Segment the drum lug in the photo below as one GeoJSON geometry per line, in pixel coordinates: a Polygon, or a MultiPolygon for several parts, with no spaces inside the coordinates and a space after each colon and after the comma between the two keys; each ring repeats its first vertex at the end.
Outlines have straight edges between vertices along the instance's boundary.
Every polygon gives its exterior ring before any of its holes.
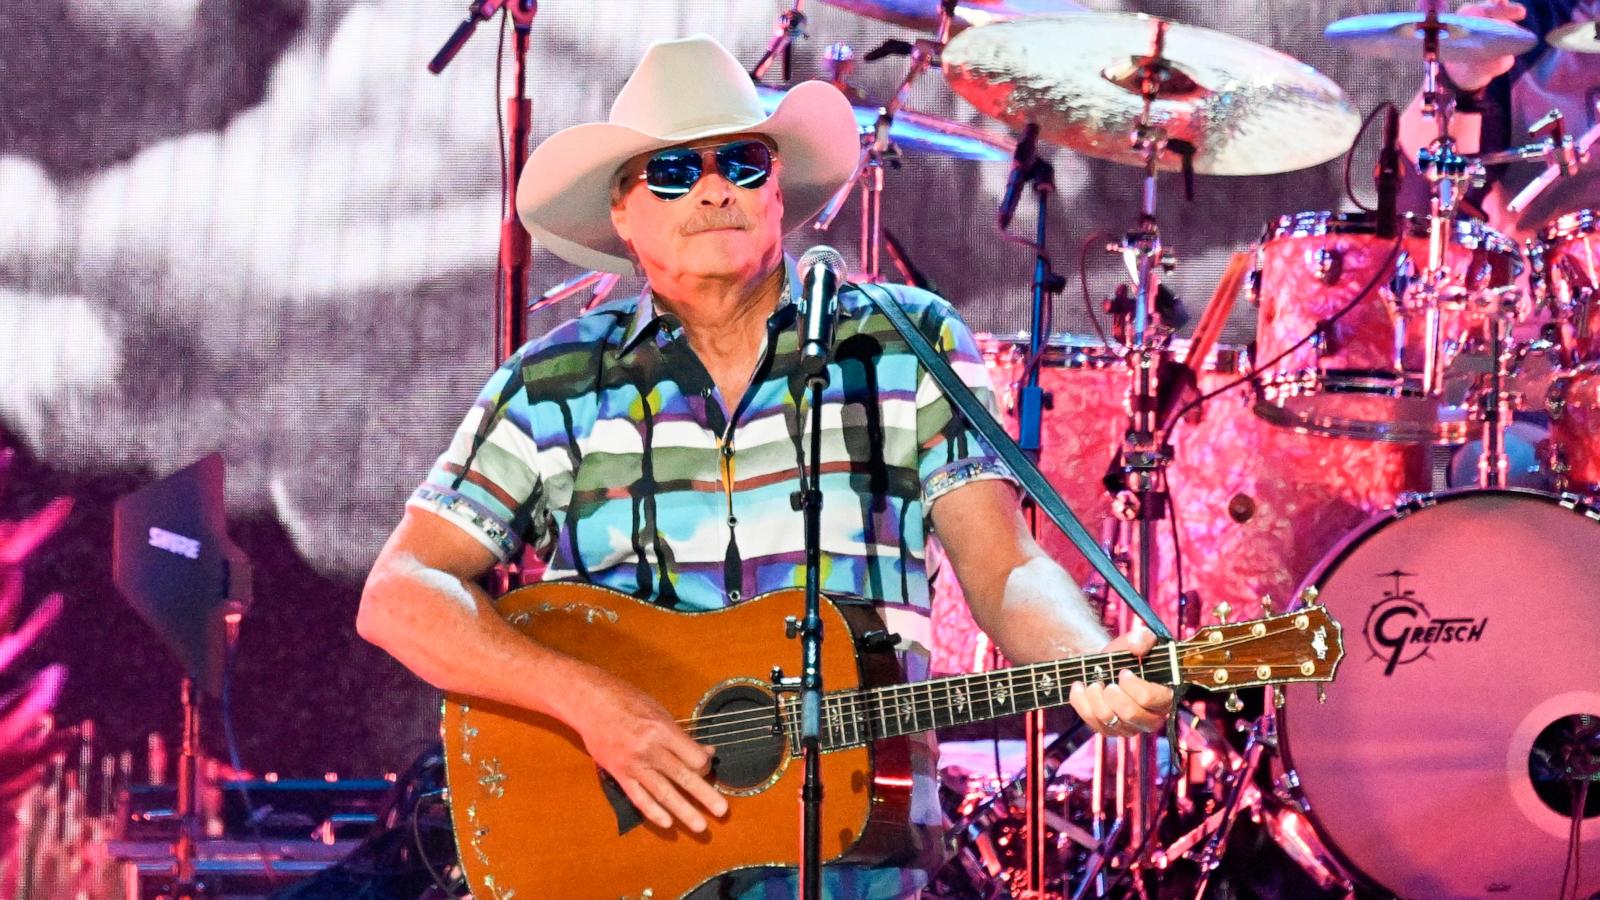
{"type": "Polygon", "coordinates": [[[1437,495],[1432,493],[1407,491],[1402,493],[1397,497],[1394,509],[1394,518],[1401,518],[1412,513],[1434,506],[1438,501],[1437,495]]]}

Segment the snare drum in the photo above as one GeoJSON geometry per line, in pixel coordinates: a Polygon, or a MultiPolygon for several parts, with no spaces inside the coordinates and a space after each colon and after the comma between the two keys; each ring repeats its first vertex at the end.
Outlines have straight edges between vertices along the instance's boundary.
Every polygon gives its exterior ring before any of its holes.
{"type": "Polygon", "coordinates": [[[1600,283],[1600,216],[1595,209],[1584,209],[1559,217],[1527,245],[1535,291],[1559,325],[1560,340],[1568,362],[1573,364],[1600,361],[1600,297],[1596,296],[1600,283]]]}
{"type": "MultiPolygon", "coordinates": [[[[1254,284],[1258,306],[1257,359],[1267,364],[1309,336],[1314,336],[1259,377],[1257,413],[1273,423],[1309,433],[1368,440],[1409,442],[1465,440],[1468,431],[1463,384],[1437,398],[1422,391],[1425,351],[1424,316],[1403,311],[1395,286],[1419,275],[1427,262],[1428,238],[1426,220],[1406,219],[1405,237],[1397,252],[1392,240],[1379,237],[1370,215],[1305,212],[1278,219],[1267,227],[1258,248],[1254,284]],[[1352,302],[1355,306],[1333,323],[1328,321],[1352,302]],[[1369,284],[1376,286],[1362,297],[1361,290],[1369,284]]],[[[1514,243],[1476,221],[1457,220],[1445,258],[1452,285],[1473,292],[1512,284],[1522,269],[1521,257],[1514,243]]],[[[1461,305],[1440,309],[1441,352],[1446,363],[1468,343],[1482,319],[1474,310],[1461,305]]]]}

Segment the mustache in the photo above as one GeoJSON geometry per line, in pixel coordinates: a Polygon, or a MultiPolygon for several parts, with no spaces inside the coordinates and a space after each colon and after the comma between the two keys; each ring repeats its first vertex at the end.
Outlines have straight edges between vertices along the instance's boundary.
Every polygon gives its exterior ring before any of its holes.
{"type": "Polygon", "coordinates": [[[681,234],[687,236],[709,230],[727,228],[735,228],[748,231],[755,226],[751,218],[736,208],[728,208],[709,208],[698,211],[680,227],[681,234]]]}

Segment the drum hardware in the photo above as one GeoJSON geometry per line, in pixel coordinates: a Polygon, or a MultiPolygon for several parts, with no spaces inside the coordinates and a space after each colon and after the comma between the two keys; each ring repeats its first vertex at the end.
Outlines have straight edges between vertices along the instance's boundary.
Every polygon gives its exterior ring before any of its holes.
{"type": "Polygon", "coordinates": [[[773,37],[766,50],[751,71],[751,78],[759,84],[775,62],[781,60],[781,80],[786,83],[791,79],[793,47],[797,39],[806,36],[805,27],[806,17],[803,11],[804,0],[793,0],[792,6],[781,14],[776,24],[773,37]]]}

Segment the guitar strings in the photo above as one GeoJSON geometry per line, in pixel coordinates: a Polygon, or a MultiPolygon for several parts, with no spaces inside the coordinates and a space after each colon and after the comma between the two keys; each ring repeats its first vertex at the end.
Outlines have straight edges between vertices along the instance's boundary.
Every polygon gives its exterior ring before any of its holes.
{"type": "MultiPolygon", "coordinates": [[[[930,715],[952,708],[948,705],[963,686],[990,688],[986,695],[970,694],[964,703],[971,706],[973,695],[987,700],[991,708],[993,704],[992,678],[1001,677],[1013,686],[1017,676],[1021,675],[1025,681],[1035,674],[1042,674],[1052,663],[977,674],[969,681],[933,681],[881,687],[831,695],[841,707],[848,703],[847,712],[870,716],[874,711],[871,706],[873,700],[884,700],[895,694],[894,699],[912,699],[915,709],[918,692],[925,694],[930,715]]],[[[742,710],[677,721],[688,730],[704,734],[708,729],[702,725],[733,726],[762,724],[756,728],[722,733],[725,738],[753,732],[770,733],[776,710],[768,709],[742,710]]],[[[1195,645],[1189,649],[1216,651],[1295,630],[1292,626],[1258,635],[1247,635],[1210,644],[1195,645]]],[[[1136,667],[1142,660],[1125,651],[1107,655],[1099,664],[1117,670],[1136,667]],[[1136,666],[1120,665],[1130,659],[1136,666]]],[[[1225,663],[1203,667],[1210,670],[1254,670],[1258,663],[1225,663]]],[[[1078,660],[1062,660],[1054,663],[1058,669],[1070,667],[1081,668],[1094,658],[1085,657],[1078,660]]],[[[1149,653],[1143,659],[1170,666],[1170,660],[1158,656],[1152,661],[1149,653]]],[[[792,713],[793,701],[782,701],[782,706],[792,713]]]]}
{"type": "MultiPolygon", "coordinates": [[[[872,716],[883,711],[873,709],[873,701],[886,699],[885,691],[893,691],[905,696],[919,688],[926,692],[925,698],[930,715],[953,708],[950,703],[959,687],[957,683],[924,682],[834,694],[836,711],[851,716],[852,720],[834,729],[839,735],[851,730],[859,736],[856,740],[846,743],[858,744],[873,739],[872,716]],[[859,737],[864,731],[869,736],[864,740],[859,737]]],[[[785,737],[793,732],[793,718],[797,701],[783,700],[782,710],[790,717],[787,721],[778,719],[775,709],[736,712],[721,715],[744,718],[718,723],[724,726],[764,723],[755,728],[724,732],[719,736],[725,740],[716,745],[720,748],[749,743],[766,743],[773,735],[774,720],[784,721],[785,737]],[[760,736],[747,738],[741,736],[753,733],[760,736]]],[[[1269,635],[1250,635],[1198,647],[1209,650],[1222,649],[1258,640],[1269,635]]],[[[1253,670],[1257,663],[1225,663],[1204,668],[1235,670],[1253,670]]],[[[983,673],[984,682],[997,675],[1012,680],[1018,669],[983,673]]],[[[692,726],[691,731],[703,733],[708,729],[692,726]]],[[[974,702],[970,694],[963,704],[970,705],[974,702]]],[[[992,693],[987,698],[992,711],[992,693]]],[[[1281,629],[1275,633],[1280,634],[1292,629],[1281,629]]],[[[1163,663],[1168,661],[1158,657],[1155,661],[1163,663]]]]}

